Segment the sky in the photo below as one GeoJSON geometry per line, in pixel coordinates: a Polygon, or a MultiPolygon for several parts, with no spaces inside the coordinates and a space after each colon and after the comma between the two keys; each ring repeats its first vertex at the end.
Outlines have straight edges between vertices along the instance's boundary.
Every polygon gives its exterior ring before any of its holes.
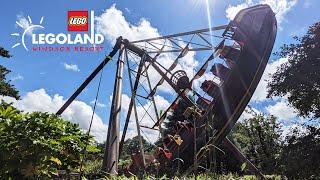
{"type": "MultiPolygon", "coordinates": [[[[320,7],[320,1],[314,0],[174,0],[144,1],[140,0],[130,1],[108,1],[104,0],[88,1],[66,1],[62,0],[50,1],[36,0],[24,1],[13,0],[2,2],[3,9],[0,13],[3,18],[0,30],[0,46],[9,50],[13,57],[9,59],[1,59],[0,63],[12,71],[9,75],[11,82],[20,91],[21,99],[17,100],[7,97],[0,97],[6,101],[13,102],[16,107],[27,112],[42,111],[56,112],[66,100],[102,60],[111,49],[117,37],[121,35],[130,40],[135,40],[198,29],[207,28],[209,23],[208,16],[212,26],[227,24],[236,14],[240,9],[259,4],[269,4],[276,14],[278,25],[278,30],[273,52],[277,52],[283,44],[293,42],[292,36],[301,36],[307,31],[308,27],[320,19],[317,7],[320,7]],[[71,10],[95,11],[95,31],[104,35],[103,49],[99,52],[38,52],[26,51],[22,45],[13,46],[21,41],[21,35],[23,31],[32,25],[43,25],[45,33],[69,33],[67,27],[67,13],[71,10]],[[12,35],[19,32],[20,36],[12,35]]],[[[280,98],[267,99],[266,82],[281,64],[286,62],[287,58],[280,58],[272,54],[263,76],[250,102],[251,107],[258,112],[275,115],[283,126],[283,130],[287,132],[290,127],[307,120],[297,116],[295,109],[288,105],[286,97],[280,98]]],[[[96,138],[98,142],[103,142],[106,138],[108,121],[116,67],[116,61],[112,61],[104,68],[101,86],[91,132],[96,138]]],[[[80,127],[87,130],[89,126],[99,78],[97,76],[61,116],[74,123],[79,123],[80,127]]],[[[164,85],[155,99],[160,108],[166,110],[174,96],[173,92],[164,85]]],[[[189,73],[201,65],[201,59],[194,53],[190,53],[182,60],[184,65],[179,68],[187,69],[189,73]]],[[[129,82],[124,82],[122,98],[123,103],[122,112],[126,112],[130,99],[129,82]]],[[[143,135],[153,143],[159,136],[158,132],[144,129],[143,135]]],[[[135,125],[132,116],[127,137],[136,135],[135,125]]],[[[138,106],[138,117],[144,114],[143,108],[147,108],[151,105],[147,102],[138,106]]],[[[26,39],[30,41],[32,30],[26,33],[26,39]]],[[[241,118],[248,118],[250,114],[244,113],[241,118]]],[[[147,125],[151,124],[150,117],[145,120],[147,125]]],[[[121,116],[121,125],[123,125],[124,115],[121,116]]],[[[170,55],[165,63],[171,62],[170,55]]],[[[157,79],[156,75],[150,78],[157,79]]]]}

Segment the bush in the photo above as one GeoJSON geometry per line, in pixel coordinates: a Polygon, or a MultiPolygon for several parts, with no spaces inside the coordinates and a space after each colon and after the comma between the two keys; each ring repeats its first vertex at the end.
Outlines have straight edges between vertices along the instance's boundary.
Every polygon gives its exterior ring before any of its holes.
{"type": "Polygon", "coordinates": [[[52,177],[57,175],[58,170],[62,169],[69,172],[73,169],[78,169],[80,164],[83,150],[87,141],[88,141],[87,152],[98,152],[92,137],[88,137],[77,125],[64,120],[58,116],[53,114],[37,112],[29,113],[24,113],[16,109],[12,106],[2,102],[0,109],[0,177],[7,179],[9,178],[18,179],[24,178],[52,177]]]}

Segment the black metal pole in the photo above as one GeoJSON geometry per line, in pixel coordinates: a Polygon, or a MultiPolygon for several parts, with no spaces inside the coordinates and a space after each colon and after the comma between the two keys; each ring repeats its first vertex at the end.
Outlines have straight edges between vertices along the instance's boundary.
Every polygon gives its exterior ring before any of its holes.
{"type": "Polygon", "coordinates": [[[57,115],[61,115],[64,111],[74,100],[83,90],[92,80],[100,71],[112,58],[117,52],[119,50],[121,42],[122,42],[122,37],[120,36],[117,40],[115,45],[113,48],[113,49],[105,58],[96,68],[87,78],[72,95],[64,104],[56,113],[57,115]]]}

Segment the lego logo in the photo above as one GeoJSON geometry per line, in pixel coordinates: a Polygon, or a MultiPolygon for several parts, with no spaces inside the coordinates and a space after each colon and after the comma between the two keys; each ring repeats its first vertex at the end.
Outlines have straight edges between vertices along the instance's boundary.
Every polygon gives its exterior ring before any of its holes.
{"type": "Polygon", "coordinates": [[[68,11],[68,31],[88,31],[88,11],[68,11]]]}
{"type": "Polygon", "coordinates": [[[71,17],[69,21],[69,24],[72,25],[85,25],[87,22],[87,18],[85,17],[71,17]]]}

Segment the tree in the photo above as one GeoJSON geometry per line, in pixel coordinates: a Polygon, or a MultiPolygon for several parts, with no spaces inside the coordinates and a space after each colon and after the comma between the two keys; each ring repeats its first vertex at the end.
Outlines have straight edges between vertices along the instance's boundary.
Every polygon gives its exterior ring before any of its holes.
{"type": "Polygon", "coordinates": [[[6,80],[7,77],[6,77],[11,71],[5,68],[4,66],[0,65],[0,95],[14,97],[15,99],[19,99],[20,98],[18,92],[14,87],[14,86],[10,84],[10,80],[6,80]]]}
{"type": "MultiPolygon", "coordinates": [[[[19,99],[20,98],[18,92],[14,87],[14,86],[9,83],[11,82],[7,80],[6,77],[11,71],[5,68],[4,66],[0,65],[0,95],[14,97],[15,99],[19,99]]],[[[0,56],[8,58],[12,57],[11,56],[8,51],[1,47],[0,48],[0,56]]]]}
{"type": "Polygon", "coordinates": [[[81,159],[85,145],[88,143],[87,150],[89,153],[98,152],[94,141],[92,137],[87,135],[80,129],[78,125],[72,123],[64,120],[58,116],[53,114],[37,112],[29,113],[24,113],[16,109],[12,106],[3,102],[1,103],[0,110],[0,177],[7,179],[36,178],[54,177],[59,169],[69,172],[79,168],[81,159]]]}
{"type": "Polygon", "coordinates": [[[287,136],[285,146],[283,147],[283,151],[281,161],[283,165],[284,173],[289,179],[319,179],[320,175],[320,127],[314,127],[309,125],[304,127],[305,131],[301,131],[301,128],[295,128],[292,132],[292,134],[287,136]]]}
{"type": "MultiPolygon", "coordinates": [[[[124,142],[123,149],[121,153],[121,157],[122,159],[126,159],[130,158],[130,156],[134,153],[138,153],[140,150],[139,142],[139,138],[140,137],[136,136],[135,137],[128,139],[124,142]]],[[[144,152],[148,152],[150,153],[154,151],[155,147],[154,145],[148,142],[142,137],[142,143],[144,148],[144,152]]]]}
{"type": "Polygon", "coordinates": [[[8,58],[12,56],[10,55],[8,50],[6,50],[2,47],[0,47],[0,56],[8,58]]]}
{"type": "MultiPolygon", "coordinates": [[[[260,169],[263,173],[270,174],[277,172],[279,172],[279,168],[280,166],[279,162],[281,151],[281,140],[280,138],[281,134],[280,125],[276,122],[276,118],[273,116],[267,116],[260,114],[258,115],[254,115],[254,117],[247,119],[237,123],[229,136],[229,137],[235,144],[245,155],[248,159],[260,169]]],[[[234,167],[234,156],[230,153],[228,149],[224,148],[225,155],[218,153],[219,159],[222,159],[222,165],[224,162],[224,170],[228,172],[234,172],[241,170],[238,162],[238,167],[234,167]]]]}
{"type": "MultiPolygon", "coordinates": [[[[135,136],[135,137],[127,139],[124,143],[119,162],[119,174],[124,174],[128,173],[128,169],[132,173],[138,173],[139,169],[142,167],[142,163],[140,163],[141,158],[140,153],[139,154],[140,150],[139,136],[135,136]]],[[[148,167],[148,163],[150,166],[150,161],[148,161],[148,157],[155,157],[153,156],[155,149],[155,145],[152,144],[148,142],[142,137],[142,141],[146,163],[146,167],[145,167],[148,172],[149,172],[153,171],[148,167]]]]}
{"type": "Polygon", "coordinates": [[[272,77],[272,80],[268,82],[268,97],[279,96],[287,96],[290,104],[298,110],[301,116],[307,116],[315,118],[320,118],[320,56],[319,58],[320,51],[320,21],[310,26],[306,34],[302,38],[294,37],[296,44],[283,45],[277,55],[283,58],[288,58],[288,62],[282,65],[272,77]]]}

